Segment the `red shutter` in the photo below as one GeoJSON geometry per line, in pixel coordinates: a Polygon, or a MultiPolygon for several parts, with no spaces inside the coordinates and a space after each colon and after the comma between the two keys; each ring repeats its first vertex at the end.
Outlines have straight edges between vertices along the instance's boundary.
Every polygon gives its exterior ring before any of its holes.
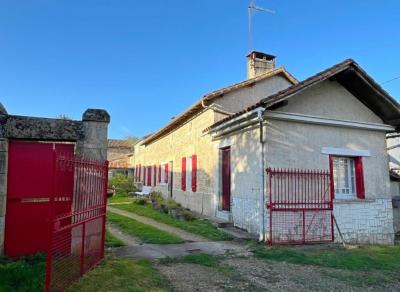
{"type": "Polygon", "coordinates": [[[139,164],[139,169],[138,180],[141,181],[141,164],[139,164]]]}
{"type": "Polygon", "coordinates": [[[157,179],[156,181],[157,177],[157,170],[156,165],[153,165],[153,172],[154,176],[153,181],[153,186],[157,186],[156,185],[157,179]]]}
{"type": "Polygon", "coordinates": [[[192,158],[192,190],[194,192],[196,192],[197,188],[197,155],[193,155],[192,158]]]}
{"type": "Polygon", "coordinates": [[[161,183],[161,165],[159,165],[158,172],[158,182],[161,183]]]}
{"type": "Polygon", "coordinates": [[[181,179],[181,188],[184,192],[186,189],[186,157],[184,157],[182,158],[182,162],[181,179]]]}
{"type": "Polygon", "coordinates": [[[334,185],[333,168],[333,156],[331,155],[329,155],[329,163],[330,179],[330,189],[331,197],[333,200],[335,196],[334,185]]]}
{"type": "Polygon", "coordinates": [[[168,183],[168,172],[169,174],[168,167],[168,163],[166,163],[165,166],[165,183],[168,183]]]}
{"type": "Polygon", "coordinates": [[[150,186],[152,185],[151,174],[151,166],[148,166],[147,169],[147,176],[148,174],[147,181],[147,185],[150,186]]]}
{"type": "Polygon", "coordinates": [[[362,157],[357,157],[354,159],[355,163],[355,171],[356,189],[356,193],[358,198],[361,199],[365,199],[365,192],[364,183],[363,168],[362,157]]]}

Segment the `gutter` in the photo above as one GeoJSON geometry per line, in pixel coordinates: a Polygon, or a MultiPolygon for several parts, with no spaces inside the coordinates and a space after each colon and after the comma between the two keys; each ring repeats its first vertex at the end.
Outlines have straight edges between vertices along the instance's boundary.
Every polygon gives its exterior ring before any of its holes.
{"type": "Polygon", "coordinates": [[[260,203],[260,228],[259,241],[264,243],[265,239],[265,170],[264,172],[265,166],[265,162],[264,143],[265,145],[264,136],[263,126],[264,118],[264,113],[265,109],[263,108],[259,108],[257,112],[257,116],[259,123],[259,140],[261,149],[260,168],[261,173],[260,177],[261,181],[261,190],[259,199],[260,203]]]}

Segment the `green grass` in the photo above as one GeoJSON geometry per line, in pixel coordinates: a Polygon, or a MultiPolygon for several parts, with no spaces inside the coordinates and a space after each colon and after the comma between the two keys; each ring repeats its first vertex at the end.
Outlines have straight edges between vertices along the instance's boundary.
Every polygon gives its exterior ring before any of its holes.
{"type": "Polygon", "coordinates": [[[0,257],[0,292],[11,291],[43,291],[44,287],[45,273],[45,256],[39,253],[38,255],[22,258],[19,260],[14,261],[8,258],[0,257]]]}
{"type": "Polygon", "coordinates": [[[182,221],[171,216],[167,214],[154,210],[150,204],[145,205],[141,205],[133,203],[132,204],[118,205],[114,205],[113,207],[121,209],[154,219],[154,220],[185,230],[194,234],[200,235],[210,239],[218,241],[225,240],[231,240],[232,238],[230,235],[220,230],[209,221],[205,220],[196,219],[192,221],[182,221]]]}
{"type": "Polygon", "coordinates": [[[117,247],[124,246],[125,244],[125,243],[114,236],[107,230],[106,231],[105,246],[108,247],[117,247]]]}
{"type": "Polygon", "coordinates": [[[109,212],[107,214],[107,220],[112,223],[116,225],[123,231],[129,235],[137,238],[141,241],[145,243],[162,244],[172,244],[185,242],[181,238],[177,236],[158,229],[154,227],[144,224],[133,219],[122,216],[109,212]]]}
{"type": "Polygon", "coordinates": [[[253,252],[255,256],[264,259],[278,261],[283,261],[291,263],[306,265],[313,265],[341,269],[367,271],[375,270],[396,271],[400,271],[400,246],[366,246],[361,248],[349,249],[332,248],[328,249],[315,249],[301,250],[296,248],[284,247],[274,247],[272,248],[258,247],[253,248],[253,252]]]}
{"type": "Polygon", "coordinates": [[[119,203],[132,202],[132,199],[129,198],[127,194],[117,194],[112,197],[107,199],[107,203],[119,203]]]}
{"type": "Polygon", "coordinates": [[[69,291],[96,291],[98,292],[105,291],[172,291],[170,284],[156,269],[154,269],[150,261],[146,260],[116,259],[110,258],[104,261],[95,269],[87,274],[77,283],[70,287],[69,291]]]}
{"type": "Polygon", "coordinates": [[[197,253],[181,257],[169,257],[161,259],[158,261],[162,264],[184,263],[196,264],[208,267],[214,267],[214,268],[218,267],[220,263],[224,257],[222,256],[215,256],[207,254],[201,253],[197,253]]]}

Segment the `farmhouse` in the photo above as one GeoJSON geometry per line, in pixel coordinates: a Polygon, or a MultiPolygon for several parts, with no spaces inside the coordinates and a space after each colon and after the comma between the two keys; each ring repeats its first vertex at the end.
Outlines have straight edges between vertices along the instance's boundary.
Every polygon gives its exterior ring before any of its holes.
{"type": "Polygon", "coordinates": [[[236,226],[273,243],[328,241],[342,237],[348,242],[393,244],[395,234],[392,203],[393,188],[390,182],[386,141],[387,132],[395,132],[400,122],[399,106],[354,60],[346,60],[303,81],[299,82],[282,67],[276,68],[274,56],[258,52],[251,52],[247,57],[247,80],[207,94],[187,110],[164,127],[137,144],[130,162],[134,169],[136,179],[196,212],[231,222],[236,226]]]}

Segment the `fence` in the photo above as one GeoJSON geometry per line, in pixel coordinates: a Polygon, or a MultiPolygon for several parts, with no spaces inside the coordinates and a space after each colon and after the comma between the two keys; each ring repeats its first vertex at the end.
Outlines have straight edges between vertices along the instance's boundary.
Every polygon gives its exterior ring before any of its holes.
{"type": "Polygon", "coordinates": [[[268,244],[299,244],[319,242],[333,241],[334,237],[333,222],[333,204],[330,172],[323,170],[276,169],[267,168],[268,180],[268,200],[267,207],[269,211],[269,225],[268,244]]]}
{"type": "Polygon", "coordinates": [[[50,227],[49,236],[50,247],[47,255],[45,291],[64,290],[80,277],[103,259],[104,253],[106,209],[106,198],[108,167],[108,162],[100,162],[78,158],[74,156],[62,155],[56,155],[54,187],[56,195],[52,200],[52,204],[61,200],[69,203],[69,212],[61,213],[51,207],[53,222],[50,227]]]}

